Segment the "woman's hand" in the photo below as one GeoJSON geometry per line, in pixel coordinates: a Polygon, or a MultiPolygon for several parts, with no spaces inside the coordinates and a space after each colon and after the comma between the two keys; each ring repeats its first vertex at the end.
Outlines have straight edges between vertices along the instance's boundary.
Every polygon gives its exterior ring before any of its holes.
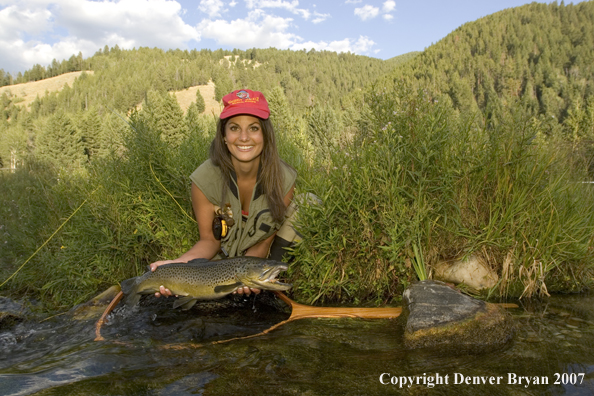
{"type": "Polygon", "coordinates": [[[250,288],[246,286],[238,288],[235,292],[234,290],[233,294],[237,294],[249,296],[252,293],[257,294],[255,295],[260,294],[261,290],[259,289],[254,288],[250,288]]]}
{"type": "MultiPolygon", "coordinates": [[[[246,250],[245,255],[246,256],[265,258],[268,253],[269,247],[272,242],[274,238],[275,234],[274,234],[269,237],[246,250]]],[[[256,294],[260,294],[261,290],[262,289],[252,288],[245,286],[240,288],[233,292],[233,294],[237,294],[249,296],[252,293],[256,294]]]]}
{"type": "MultiPolygon", "coordinates": [[[[150,269],[153,273],[159,266],[173,263],[180,262],[179,259],[177,260],[165,260],[157,261],[153,263],[150,264],[150,269]]],[[[155,293],[155,297],[159,297],[163,296],[168,297],[173,295],[170,290],[161,285],[160,287],[160,291],[155,293]]]]}
{"type": "Polygon", "coordinates": [[[149,265],[151,271],[154,272],[159,266],[173,263],[182,262],[184,262],[179,259],[175,260],[163,260],[154,262],[149,265]]]}
{"type": "MultiPolygon", "coordinates": [[[[155,297],[159,297],[161,296],[168,297],[173,295],[170,290],[161,285],[160,288],[160,292],[156,292],[155,295],[155,297]]],[[[176,297],[178,296],[176,295],[175,295],[176,297]]]]}

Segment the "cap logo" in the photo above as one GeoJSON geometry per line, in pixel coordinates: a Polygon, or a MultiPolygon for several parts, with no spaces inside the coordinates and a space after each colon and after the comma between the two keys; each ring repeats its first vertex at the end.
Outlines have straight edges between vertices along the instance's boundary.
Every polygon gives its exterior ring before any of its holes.
{"type": "Polygon", "coordinates": [[[241,99],[249,99],[249,93],[244,90],[242,90],[236,93],[237,97],[241,99]]]}
{"type": "Polygon", "coordinates": [[[223,97],[223,104],[224,108],[220,115],[221,119],[227,118],[234,115],[241,114],[251,115],[265,119],[269,119],[270,112],[268,104],[263,94],[257,91],[252,91],[248,89],[242,89],[231,92],[223,97]]]}

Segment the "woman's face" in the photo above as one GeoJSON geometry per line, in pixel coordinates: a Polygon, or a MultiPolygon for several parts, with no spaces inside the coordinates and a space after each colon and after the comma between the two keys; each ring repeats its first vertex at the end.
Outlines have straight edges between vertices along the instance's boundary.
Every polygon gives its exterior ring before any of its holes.
{"type": "Polygon", "coordinates": [[[259,118],[248,115],[239,115],[233,117],[228,120],[225,126],[225,140],[227,147],[231,154],[234,160],[245,163],[256,160],[262,152],[264,144],[264,138],[259,118]]]}

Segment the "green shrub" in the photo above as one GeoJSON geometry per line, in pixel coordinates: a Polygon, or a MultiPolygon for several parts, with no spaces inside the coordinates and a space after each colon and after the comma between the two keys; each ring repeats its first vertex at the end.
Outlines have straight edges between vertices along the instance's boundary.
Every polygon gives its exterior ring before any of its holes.
{"type": "Polygon", "coordinates": [[[369,111],[364,112],[362,134],[347,148],[334,150],[331,163],[304,176],[304,189],[318,195],[324,203],[320,205],[305,205],[301,213],[299,226],[305,240],[293,251],[296,261],[290,270],[296,284],[293,291],[296,297],[312,303],[316,301],[374,301],[378,303],[399,299],[402,291],[415,276],[413,265],[419,257],[428,268],[440,261],[479,253],[503,277],[499,290],[508,296],[547,294],[547,283],[561,290],[580,290],[591,284],[594,216],[591,186],[579,182],[586,172],[564,170],[561,158],[566,155],[537,142],[538,124],[525,119],[511,109],[496,126],[483,124],[481,115],[460,115],[447,103],[439,103],[422,92],[411,92],[403,85],[392,91],[377,88],[368,95],[369,111]],[[566,276],[572,272],[581,276],[566,276]]]}

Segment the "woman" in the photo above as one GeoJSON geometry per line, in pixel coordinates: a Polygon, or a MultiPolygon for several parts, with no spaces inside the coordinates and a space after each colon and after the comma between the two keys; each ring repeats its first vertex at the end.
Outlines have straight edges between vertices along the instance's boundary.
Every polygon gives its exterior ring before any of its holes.
{"type": "MultiPolygon", "coordinates": [[[[191,189],[192,203],[199,228],[200,240],[187,252],[175,260],[158,261],[150,265],[152,271],[161,265],[177,262],[186,262],[198,258],[208,259],[241,256],[267,257],[270,251],[280,252],[282,257],[282,246],[287,244],[286,240],[278,238],[271,250],[271,245],[283,223],[293,196],[296,177],[296,171],[279,158],[273,128],[269,119],[270,111],[266,100],[261,92],[246,90],[235,91],[223,97],[224,108],[220,116],[215,137],[210,147],[210,158],[194,171],[190,177],[192,181],[191,189]],[[230,227],[219,234],[219,229],[212,224],[222,220],[230,227]]],[[[246,287],[237,290],[238,294],[260,293],[260,290],[246,287]]],[[[170,296],[171,292],[162,286],[156,296],[170,296]]]]}

